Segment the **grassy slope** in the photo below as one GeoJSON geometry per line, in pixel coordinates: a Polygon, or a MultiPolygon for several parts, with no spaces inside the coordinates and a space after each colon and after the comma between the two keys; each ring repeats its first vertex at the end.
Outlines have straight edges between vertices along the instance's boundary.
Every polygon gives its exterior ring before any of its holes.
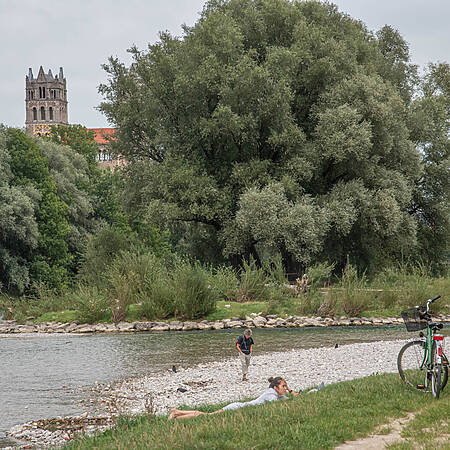
{"type": "MultiPolygon", "coordinates": [[[[381,424],[387,424],[394,418],[402,417],[408,411],[421,411],[418,428],[428,427],[433,429],[442,418],[447,420],[447,434],[450,411],[450,390],[446,389],[439,400],[433,399],[429,394],[409,389],[400,382],[398,375],[384,374],[328,386],[323,391],[303,395],[290,401],[245,408],[237,411],[231,411],[217,415],[200,417],[184,421],[170,421],[163,417],[149,417],[125,418],[118,427],[101,435],[76,441],[68,445],[67,449],[137,449],[152,448],[167,449],[171,448],[188,449],[236,449],[240,448],[259,449],[275,448],[312,449],[332,448],[340,443],[367,435],[381,424]]],[[[434,439],[440,435],[440,431],[426,436],[420,433],[420,444],[432,446],[434,439]]],[[[416,430],[412,424],[406,435],[415,442],[416,430]]],[[[205,406],[202,410],[211,411],[219,407],[205,406]]]]}

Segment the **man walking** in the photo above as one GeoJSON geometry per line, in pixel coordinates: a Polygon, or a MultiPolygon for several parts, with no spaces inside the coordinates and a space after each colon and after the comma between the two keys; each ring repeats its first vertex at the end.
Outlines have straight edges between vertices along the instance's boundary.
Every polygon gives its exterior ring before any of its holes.
{"type": "Polygon", "coordinates": [[[242,370],[243,376],[242,381],[247,381],[248,368],[250,364],[250,360],[253,346],[254,342],[251,336],[253,332],[249,329],[246,329],[243,335],[240,335],[236,343],[236,347],[239,353],[239,357],[241,361],[242,366],[242,370]]]}

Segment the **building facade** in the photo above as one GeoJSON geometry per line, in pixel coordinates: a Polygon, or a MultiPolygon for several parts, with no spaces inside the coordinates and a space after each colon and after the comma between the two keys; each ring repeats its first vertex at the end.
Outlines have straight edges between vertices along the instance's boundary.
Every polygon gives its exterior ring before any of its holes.
{"type": "Polygon", "coordinates": [[[39,70],[37,78],[34,78],[31,67],[25,79],[26,128],[32,135],[45,135],[49,133],[51,125],[68,125],[68,107],[66,81],[63,72],[63,68],[60,67],[58,75],[53,76],[51,69],[45,74],[42,65],[39,70]]]}
{"type": "Polygon", "coordinates": [[[114,139],[115,128],[89,128],[86,130],[94,132],[94,139],[98,145],[99,152],[96,158],[100,167],[103,168],[110,168],[113,172],[116,168],[126,166],[126,161],[122,158],[118,157],[114,157],[110,152],[108,145],[109,142],[114,139]]]}

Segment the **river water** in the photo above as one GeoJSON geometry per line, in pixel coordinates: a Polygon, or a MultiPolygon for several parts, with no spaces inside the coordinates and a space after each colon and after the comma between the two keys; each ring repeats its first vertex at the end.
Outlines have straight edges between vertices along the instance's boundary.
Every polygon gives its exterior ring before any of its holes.
{"type": "MultiPolygon", "coordinates": [[[[234,343],[241,330],[209,331],[83,335],[59,334],[0,335],[1,360],[0,365],[0,447],[6,445],[4,434],[11,426],[35,419],[69,415],[78,415],[84,412],[79,402],[95,382],[103,383],[158,372],[162,374],[173,367],[188,367],[201,363],[225,359],[236,355],[234,343]]],[[[407,333],[404,326],[381,326],[377,327],[332,327],[276,329],[255,329],[252,334],[255,341],[254,354],[303,348],[340,345],[358,342],[403,339],[412,337],[412,333],[407,333]]],[[[444,334],[450,334],[448,325],[444,334]]]]}

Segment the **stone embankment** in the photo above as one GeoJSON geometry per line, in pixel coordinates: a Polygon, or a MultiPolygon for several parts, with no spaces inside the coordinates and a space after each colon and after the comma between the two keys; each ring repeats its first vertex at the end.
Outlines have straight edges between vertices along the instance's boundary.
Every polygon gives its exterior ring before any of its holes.
{"type": "MultiPolygon", "coordinates": [[[[129,332],[152,332],[175,331],[210,330],[252,328],[290,328],[313,327],[342,326],[356,326],[387,325],[403,324],[403,320],[399,318],[365,318],[353,317],[347,318],[342,316],[338,318],[307,317],[303,316],[279,317],[275,315],[258,315],[254,314],[243,319],[236,318],[219,320],[213,322],[204,320],[198,322],[188,321],[183,322],[179,321],[163,322],[154,321],[138,322],[121,322],[117,324],[104,323],[94,324],[63,323],[55,322],[43,322],[36,324],[28,321],[24,324],[20,324],[14,321],[0,321],[0,333],[16,334],[23,333],[106,333],[129,332]]],[[[434,320],[442,322],[450,322],[450,316],[438,315],[434,320]]]]}

